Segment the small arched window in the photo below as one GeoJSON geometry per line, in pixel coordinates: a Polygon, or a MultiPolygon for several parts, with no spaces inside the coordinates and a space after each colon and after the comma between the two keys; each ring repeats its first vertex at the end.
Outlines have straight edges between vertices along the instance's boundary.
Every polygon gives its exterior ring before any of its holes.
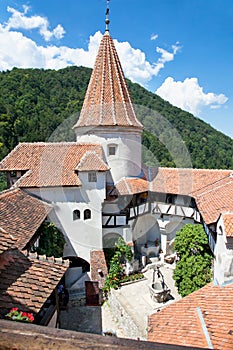
{"type": "Polygon", "coordinates": [[[86,220],[91,219],[91,210],[90,209],[86,209],[84,212],[84,220],[86,220]]]}
{"type": "Polygon", "coordinates": [[[73,218],[74,222],[75,220],[79,220],[80,218],[80,210],[77,210],[77,209],[73,211],[73,218]]]}

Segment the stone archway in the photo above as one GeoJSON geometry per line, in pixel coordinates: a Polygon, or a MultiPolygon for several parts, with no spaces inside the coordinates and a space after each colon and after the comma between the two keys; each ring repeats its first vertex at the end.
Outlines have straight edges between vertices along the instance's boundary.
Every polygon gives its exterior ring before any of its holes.
{"type": "Polygon", "coordinates": [[[68,288],[74,287],[77,289],[84,289],[84,284],[85,280],[84,276],[90,271],[90,264],[85,260],[79,257],[75,256],[69,256],[71,257],[67,257],[70,261],[70,266],[65,275],[65,283],[68,288]],[[77,284],[76,288],[75,284],[77,284]],[[80,281],[80,283],[77,282],[80,281]]]}
{"type": "Polygon", "coordinates": [[[105,259],[108,267],[109,269],[109,264],[112,257],[113,257],[115,250],[115,243],[117,243],[118,239],[122,237],[119,233],[111,232],[109,233],[107,233],[103,238],[103,248],[105,256],[105,259]]]}

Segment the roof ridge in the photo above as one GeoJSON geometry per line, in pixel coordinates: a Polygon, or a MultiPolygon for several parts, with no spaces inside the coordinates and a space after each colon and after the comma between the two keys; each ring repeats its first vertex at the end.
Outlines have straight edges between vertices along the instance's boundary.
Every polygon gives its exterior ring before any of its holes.
{"type": "Polygon", "coordinates": [[[100,163],[109,169],[109,167],[100,155],[94,150],[90,150],[86,152],[85,153],[80,160],[77,166],[76,165],[76,170],[80,170],[81,171],[80,169],[89,157],[92,156],[96,157],[100,163]]]}
{"type": "Polygon", "coordinates": [[[231,183],[232,182],[230,179],[228,183],[220,184],[216,187],[208,189],[208,187],[212,186],[219,183],[220,182],[229,178],[229,176],[225,177],[224,177],[220,179],[210,183],[205,186],[202,187],[190,193],[193,195],[197,194],[196,195],[196,196],[203,195],[211,192],[216,190],[217,189],[218,189],[231,183]],[[201,192],[199,195],[198,192],[201,191],[204,190],[204,192],[201,192]]]}
{"type": "Polygon", "coordinates": [[[4,196],[8,194],[13,195],[13,192],[20,191],[21,191],[20,188],[16,187],[15,189],[13,186],[9,188],[0,192],[0,196],[4,196]]]}
{"type": "MultiPolygon", "coordinates": [[[[21,145],[35,145],[39,146],[50,145],[61,146],[68,145],[66,146],[78,145],[82,145],[86,146],[87,145],[91,145],[96,146],[94,145],[100,145],[97,143],[90,142],[92,143],[86,142],[81,142],[73,141],[69,142],[63,141],[61,142],[21,142],[13,149],[15,150],[21,145]]],[[[5,159],[7,158],[9,154],[4,158],[5,159]]]]}
{"type": "Polygon", "coordinates": [[[152,167],[154,166],[150,167],[150,166],[146,168],[155,169],[161,169],[178,170],[188,170],[192,171],[190,170],[199,171],[213,171],[220,172],[218,171],[225,172],[232,172],[233,175],[233,170],[231,169],[216,169],[210,168],[212,169],[204,168],[184,168],[168,167],[152,167]]]}

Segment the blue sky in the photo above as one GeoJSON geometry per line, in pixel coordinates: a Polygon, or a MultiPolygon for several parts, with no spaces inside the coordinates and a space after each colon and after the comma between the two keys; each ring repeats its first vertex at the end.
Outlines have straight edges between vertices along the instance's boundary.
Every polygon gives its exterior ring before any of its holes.
{"type": "MultiPolygon", "coordinates": [[[[126,77],[142,85],[152,92],[156,92],[165,99],[185,110],[189,111],[224,133],[233,137],[233,0],[110,0],[110,32],[115,42],[126,77]]],[[[58,69],[73,64],[92,67],[105,26],[104,22],[105,16],[106,0],[0,0],[0,70],[10,69],[14,67],[37,67],[58,69]]]]}

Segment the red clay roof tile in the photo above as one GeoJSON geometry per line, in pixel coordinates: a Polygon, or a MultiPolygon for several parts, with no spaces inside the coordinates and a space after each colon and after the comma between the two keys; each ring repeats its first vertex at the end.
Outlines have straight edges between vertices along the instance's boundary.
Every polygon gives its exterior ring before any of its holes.
{"type": "Polygon", "coordinates": [[[87,151],[83,156],[80,161],[77,167],[75,168],[79,171],[105,171],[109,170],[109,168],[106,164],[95,151],[87,151]]]}
{"type": "Polygon", "coordinates": [[[211,283],[206,286],[182,299],[164,308],[159,312],[149,317],[149,325],[148,340],[151,341],[172,344],[192,346],[198,346],[208,348],[207,337],[203,330],[203,319],[208,332],[209,337],[214,349],[219,350],[229,350],[233,348],[233,296],[233,283],[223,286],[217,286],[211,283]],[[199,314],[198,307],[201,313],[201,318],[199,314]]]}
{"type": "MultiPolygon", "coordinates": [[[[15,170],[27,171],[14,185],[21,188],[28,187],[45,187],[68,186],[80,186],[81,183],[75,170],[81,159],[87,151],[94,151],[102,159],[102,149],[100,145],[96,144],[80,144],[75,142],[47,143],[20,143],[0,164],[0,170],[3,171],[17,171],[15,170]]],[[[101,163],[101,170],[103,166],[101,163]]]]}
{"type": "Polygon", "coordinates": [[[19,249],[23,249],[35,233],[36,231],[45,219],[48,214],[53,208],[46,203],[33,197],[22,190],[18,189],[11,189],[0,193],[0,224],[1,228],[10,233],[16,240],[15,244],[19,249]]]}
{"type": "Polygon", "coordinates": [[[10,248],[14,247],[17,241],[17,239],[12,236],[13,235],[8,234],[5,230],[0,227],[0,254],[9,249],[10,248]]]}
{"type": "Polygon", "coordinates": [[[1,306],[0,311],[0,317],[3,317],[13,307],[19,307],[21,311],[29,311],[35,313],[39,312],[39,311],[52,292],[55,288],[66,271],[68,267],[67,263],[59,264],[46,261],[42,261],[25,256],[22,252],[16,249],[6,251],[0,255],[0,276],[1,280],[0,289],[0,302],[1,306]],[[40,270],[39,279],[38,277],[38,267],[40,270]]]}
{"type": "Polygon", "coordinates": [[[129,92],[119,58],[116,51],[114,43],[110,35],[106,32],[101,41],[95,64],[86,93],[80,116],[78,122],[73,128],[89,126],[127,126],[137,128],[142,130],[143,126],[138,120],[135,114],[129,92]]]}
{"type": "Polygon", "coordinates": [[[224,230],[226,237],[233,237],[233,212],[229,213],[224,213],[222,214],[224,225],[224,230]]]}

